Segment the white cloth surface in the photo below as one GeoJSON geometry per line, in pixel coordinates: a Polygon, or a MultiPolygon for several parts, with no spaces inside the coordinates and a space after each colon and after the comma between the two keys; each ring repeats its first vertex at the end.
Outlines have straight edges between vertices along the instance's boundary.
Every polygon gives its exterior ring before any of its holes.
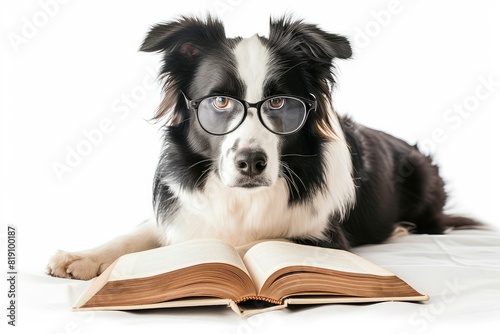
{"type": "Polygon", "coordinates": [[[354,252],[393,272],[422,293],[428,294],[431,299],[425,303],[408,303],[394,302],[359,305],[331,305],[311,306],[268,312],[248,318],[242,318],[226,307],[202,307],[198,308],[153,310],[129,312],[115,311],[87,312],[73,312],[71,306],[88,283],[83,281],[53,278],[43,274],[43,264],[39,270],[20,271],[18,287],[18,325],[16,330],[33,333],[123,333],[143,331],[147,333],[159,332],[172,333],[275,333],[279,332],[306,333],[311,330],[334,333],[443,333],[452,330],[456,332],[499,333],[500,327],[500,233],[488,231],[455,231],[445,235],[412,235],[395,238],[383,244],[358,247],[354,252]]]}

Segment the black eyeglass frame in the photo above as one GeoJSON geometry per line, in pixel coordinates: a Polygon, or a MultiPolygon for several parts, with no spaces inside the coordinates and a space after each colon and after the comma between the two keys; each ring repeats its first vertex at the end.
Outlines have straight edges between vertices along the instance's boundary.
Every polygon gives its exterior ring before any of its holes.
{"type": "Polygon", "coordinates": [[[255,103],[250,103],[242,99],[228,95],[220,94],[209,95],[204,97],[192,100],[188,98],[186,94],[182,91],[181,91],[186,103],[188,109],[195,111],[198,122],[203,129],[203,130],[212,135],[219,136],[226,135],[234,131],[243,123],[247,116],[249,108],[256,108],[258,116],[261,123],[266,129],[275,134],[280,135],[290,135],[296,133],[304,126],[311,111],[316,111],[317,105],[317,101],[315,95],[311,93],[309,93],[312,98],[312,100],[293,95],[275,95],[265,98],[265,99],[255,103]],[[244,108],[244,114],[240,122],[231,130],[223,133],[215,133],[207,130],[199,119],[198,110],[199,105],[203,100],[217,97],[225,97],[233,99],[241,103],[244,108]],[[293,131],[285,133],[277,132],[267,126],[262,118],[261,108],[264,103],[275,98],[292,98],[302,102],[306,108],[305,115],[303,120],[299,127],[293,131]]]}

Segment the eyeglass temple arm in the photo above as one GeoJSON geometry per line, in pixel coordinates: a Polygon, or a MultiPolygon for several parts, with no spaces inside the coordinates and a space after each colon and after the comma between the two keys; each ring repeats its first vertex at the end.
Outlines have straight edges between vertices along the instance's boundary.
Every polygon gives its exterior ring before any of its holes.
{"type": "Polygon", "coordinates": [[[311,109],[315,111],[317,107],[317,100],[314,94],[310,93],[308,94],[312,97],[312,101],[313,103],[311,105],[311,109]]]}
{"type": "Polygon", "coordinates": [[[193,108],[192,103],[192,102],[181,89],[180,91],[181,93],[184,98],[186,105],[188,109],[192,109],[193,108]]]}

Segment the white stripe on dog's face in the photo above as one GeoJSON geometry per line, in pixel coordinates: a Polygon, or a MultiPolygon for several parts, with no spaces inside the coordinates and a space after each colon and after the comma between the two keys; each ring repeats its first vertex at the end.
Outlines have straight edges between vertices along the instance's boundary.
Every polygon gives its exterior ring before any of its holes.
{"type": "Polygon", "coordinates": [[[262,44],[257,35],[252,36],[252,37],[241,40],[237,45],[234,50],[236,58],[236,64],[238,73],[246,86],[246,94],[245,99],[250,102],[256,102],[262,99],[263,89],[265,79],[268,72],[269,54],[267,48],[262,44]]]}
{"type": "MultiPolygon", "coordinates": [[[[250,108],[244,121],[236,130],[225,136],[222,144],[219,165],[219,171],[222,182],[227,186],[234,187],[248,187],[271,186],[275,184],[279,173],[279,159],[278,154],[280,142],[280,138],[266,129],[259,120],[256,108],[250,108]],[[265,167],[260,174],[251,176],[245,175],[237,165],[236,160],[240,157],[242,152],[250,152],[266,156],[265,167]]],[[[234,50],[236,65],[240,79],[246,87],[244,99],[252,104],[263,99],[263,90],[266,76],[268,72],[269,52],[256,35],[242,40],[236,46],[234,50]]]]}

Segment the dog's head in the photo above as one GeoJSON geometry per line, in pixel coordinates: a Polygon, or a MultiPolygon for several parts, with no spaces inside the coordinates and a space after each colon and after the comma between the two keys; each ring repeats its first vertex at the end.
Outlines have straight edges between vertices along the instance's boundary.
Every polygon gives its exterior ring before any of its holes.
{"type": "Polygon", "coordinates": [[[163,56],[162,76],[165,81],[165,95],[155,118],[167,117],[170,130],[182,134],[187,140],[189,150],[211,162],[210,167],[227,187],[255,188],[273,186],[280,176],[294,180],[286,157],[317,155],[322,142],[336,140],[336,134],[331,124],[333,115],[330,93],[333,85],[332,62],[334,58],[350,58],[351,48],[346,38],[325,32],[316,26],[287,18],[271,20],[269,37],[254,36],[249,38],[226,38],[222,23],[212,18],[202,20],[191,18],[183,18],[177,21],[154,26],[142,44],[141,51],[161,52],[163,56]]]}

